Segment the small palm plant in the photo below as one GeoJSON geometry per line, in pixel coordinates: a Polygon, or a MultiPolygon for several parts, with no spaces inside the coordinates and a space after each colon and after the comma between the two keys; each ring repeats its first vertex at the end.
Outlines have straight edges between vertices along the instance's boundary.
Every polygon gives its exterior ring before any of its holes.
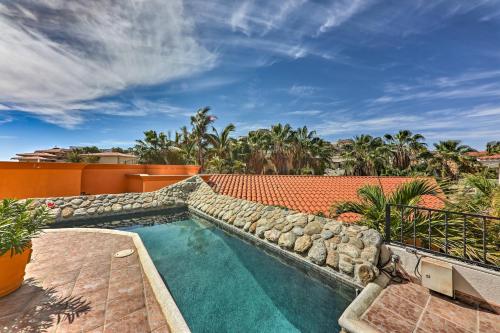
{"type": "MultiPolygon", "coordinates": [[[[394,208],[390,210],[391,222],[391,239],[398,240],[407,244],[413,244],[440,252],[444,252],[459,257],[464,256],[465,247],[465,258],[496,265],[500,265],[500,252],[498,248],[498,224],[484,226],[487,230],[485,246],[486,253],[483,252],[483,219],[473,218],[466,218],[466,227],[464,232],[464,217],[459,213],[447,213],[440,211],[429,211],[424,207],[418,209],[410,208],[394,208]],[[464,233],[466,238],[464,247],[464,233]]],[[[423,179],[418,179],[403,184],[390,194],[385,194],[380,186],[367,185],[358,190],[359,201],[344,202],[331,207],[330,214],[336,216],[346,212],[356,213],[362,215],[359,223],[375,229],[384,235],[385,217],[385,208],[387,204],[406,206],[418,206],[424,195],[436,196],[439,192],[439,188],[423,179]]]]}
{"type": "Polygon", "coordinates": [[[5,199],[0,202],[0,257],[10,251],[10,255],[20,254],[25,250],[30,247],[30,242],[32,238],[38,236],[44,226],[51,221],[52,218],[47,207],[43,206],[34,208],[31,200],[23,200],[5,199]]]}
{"type": "MultiPolygon", "coordinates": [[[[331,216],[337,216],[343,213],[348,212],[360,214],[362,219],[360,222],[383,233],[385,222],[385,208],[387,204],[414,206],[418,204],[424,195],[437,195],[438,191],[437,187],[426,180],[422,179],[416,179],[403,184],[390,194],[385,194],[383,190],[380,186],[368,185],[363,187],[358,190],[358,196],[361,201],[349,201],[338,204],[331,207],[330,212],[331,216]]],[[[401,216],[391,216],[391,221],[397,223],[401,220],[401,216]]],[[[393,230],[400,229],[400,224],[391,226],[393,230]]],[[[393,212],[395,215],[399,212],[393,212]]]]}

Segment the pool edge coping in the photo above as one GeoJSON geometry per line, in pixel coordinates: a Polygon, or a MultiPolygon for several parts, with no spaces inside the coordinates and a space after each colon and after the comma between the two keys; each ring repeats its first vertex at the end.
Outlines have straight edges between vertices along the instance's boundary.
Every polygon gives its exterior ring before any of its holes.
{"type": "Polygon", "coordinates": [[[369,283],[363,290],[351,303],[343,312],[338,321],[339,325],[345,330],[350,333],[382,333],[362,320],[361,317],[385,288],[390,280],[385,274],[380,274],[374,281],[369,283]]]}
{"type": "Polygon", "coordinates": [[[176,333],[191,333],[191,332],[181,312],[156,268],[139,235],[133,232],[108,229],[90,228],[61,228],[57,229],[44,229],[43,231],[47,233],[67,232],[68,231],[84,232],[105,233],[131,237],[138,254],[139,261],[146,276],[156,299],[160,307],[170,330],[176,333]]]}
{"type": "Polygon", "coordinates": [[[199,210],[188,205],[188,211],[217,224],[222,229],[233,233],[253,243],[257,243],[263,247],[271,251],[280,257],[286,259],[291,260],[299,264],[304,268],[309,269],[329,280],[333,279],[343,284],[353,288],[363,290],[365,287],[357,283],[346,278],[339,273],[321,266],[319,266],[305,259],[305,258],[294,252],[284,250],[276,244],[269,242],[239,228],[226,222],[220,220],[199,210]]]}

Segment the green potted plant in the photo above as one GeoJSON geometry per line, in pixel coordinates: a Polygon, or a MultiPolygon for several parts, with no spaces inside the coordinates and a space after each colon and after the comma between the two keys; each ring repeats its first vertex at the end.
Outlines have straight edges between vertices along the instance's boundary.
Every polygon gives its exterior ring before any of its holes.
{"type": "Polygon", "coordinates": [[[0,297],[8,294],[19,288],[23,282],[26,266],[29,261],[32,250],[31,247],[31,239],[39,235],[42,229],[52,218],[46,206],[41,206],[35,207],[32,200],[24,200],[4,199],[0,203],[0,297]]]}

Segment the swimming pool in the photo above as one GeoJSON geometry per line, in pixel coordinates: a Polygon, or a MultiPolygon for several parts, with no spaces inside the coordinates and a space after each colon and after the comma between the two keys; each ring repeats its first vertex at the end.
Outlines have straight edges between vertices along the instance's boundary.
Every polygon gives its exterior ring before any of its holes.
{"type": "Polygon", "coordinates": [[[192,332],[339,332],[338,318],[355,297],[355,289],[342,284],[334,285],[327,285],[311,277],[294,267],[284,263],[260,249],[216,227],[209,222],[195,218],[164,224],[126,228],[139,234],[159,272],[182,313],[192,332]]]}

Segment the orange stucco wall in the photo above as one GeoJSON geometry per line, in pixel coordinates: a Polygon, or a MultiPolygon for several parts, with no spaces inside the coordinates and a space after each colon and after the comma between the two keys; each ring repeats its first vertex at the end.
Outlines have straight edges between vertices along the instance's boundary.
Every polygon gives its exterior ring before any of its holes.
{"type": "Polygon", "coordinates": [[[200,167],[195,165],[145,165],[145,174],[154,175],[194,175],[199,173],[200,167]]]}
{"type": "Polygon", "coordinates": [[[85,167],[82,176],[82,188],[81,192],[88,194],[120,193],[128,192],[127,187],[127,181],[126,174],[134,174],[145,173],[145,165],[100,164],[90,164],[85,167]]]}
{"type": "Polygon", "coordinates": [[[15,198],[44,197],[54,195],[67,196],[81,194],[81,181],[82,171],[86,164],[80,164],[33,163],[7,162],[0,162],[0,199],[7,198],[15,198]]]}
{"type": "Polygon", "coordinates": [[[25,198],[79,195],[83,193],[88,194],[98,194],[152,191],[171,184],[183,179],[182,175],[191,175],[198,174],[199,166],[169,165],[140,165],[65,163],[36,163],[0,162],[0,199],[7,198],[25,198]],[[135,179],[128,176],[133,174],[176,175],[180,177],[169,177],[161,179],[161,176],[143,179],[135,179]]]}

